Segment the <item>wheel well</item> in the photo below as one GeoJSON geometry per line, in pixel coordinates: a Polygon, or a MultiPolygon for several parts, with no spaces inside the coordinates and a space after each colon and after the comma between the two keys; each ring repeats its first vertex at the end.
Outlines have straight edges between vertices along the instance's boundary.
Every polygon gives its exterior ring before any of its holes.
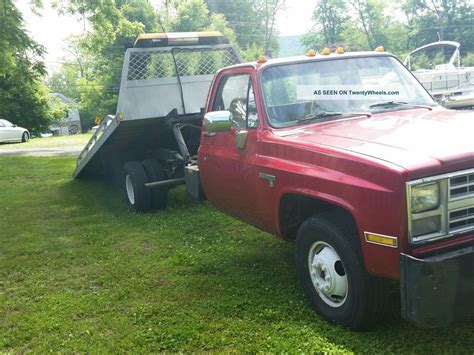
{"type": "Polygon", "coordinates": [[[349,227],[357,231],[357,225],[354,218],[350,212],[339,206],[325,201],[310,197],[296,194],[287,194],[282,197],[280,204],[279,217],[281,230],[284,239],[292,241],[296,240],[297,233],[302,223],[311,216],[322,213],[329,213],[334,214],[336,218],[349,227]]]}

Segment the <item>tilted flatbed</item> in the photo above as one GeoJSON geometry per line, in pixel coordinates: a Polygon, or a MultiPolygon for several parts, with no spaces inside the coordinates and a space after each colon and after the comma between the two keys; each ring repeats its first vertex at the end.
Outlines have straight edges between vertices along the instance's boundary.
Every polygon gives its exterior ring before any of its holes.
{"type": "MultiPolygon", "coordinates": [[[[145,34],[138,37],[133,47],[126,50],[122,73],[119,96],[116,115],[106,115],[78,158],[76,168],[73,174],[74,178],[103,175],[109,180],[126,185],[124,178],[124,169],[127,162],[140,162],[148,160],[144,169],[148,171],[147,184],[152,183],[157,174],[164,180],[184,179],[184,166],[196,163],[195,158],[199,144],[199,131],[202,121],[202,109],[205,105],[208,91],[215,73],[221,68],[242,62],[235,48],[218,32],[189,33],[145,34]],[[157,170],[164,171],[158,174],[157,170]]],[[[142,206],[129,206],[133,209],[144,210],[151,208],[153,203],[142,206]]]]}

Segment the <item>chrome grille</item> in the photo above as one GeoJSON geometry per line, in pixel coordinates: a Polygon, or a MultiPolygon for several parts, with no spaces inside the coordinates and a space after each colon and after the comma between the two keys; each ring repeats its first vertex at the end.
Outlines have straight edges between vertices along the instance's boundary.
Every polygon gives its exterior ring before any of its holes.
{"type": "Polygon", "coordinates": [[[450,232],[454,232],[468,228],[474,227],[474,207],[466,208],[459,210],[449,212],[449,228],[450,232]]]}
{"type": "Polygon", "coordinates": [[[456,176],[450,178],[449,183],[449,189],[450,199],[467,197],[474,194],[474,173],[465,174],[456,176]]]}

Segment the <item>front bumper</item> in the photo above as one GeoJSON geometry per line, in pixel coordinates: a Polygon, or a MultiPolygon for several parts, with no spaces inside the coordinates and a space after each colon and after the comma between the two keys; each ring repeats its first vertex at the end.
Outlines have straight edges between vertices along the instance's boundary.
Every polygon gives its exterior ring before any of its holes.
{"type": "Polygon", "coordinates": [[[402,317],[407,320],[412,321],[421,326],[435,327],[456,321],[462,321],[474,319],[474,245],[465,248],[440,255],[432,256],[424,259],[420,259],[401,253],[401,271],[400,275],[401,291],[401,303],[402,317]]]}

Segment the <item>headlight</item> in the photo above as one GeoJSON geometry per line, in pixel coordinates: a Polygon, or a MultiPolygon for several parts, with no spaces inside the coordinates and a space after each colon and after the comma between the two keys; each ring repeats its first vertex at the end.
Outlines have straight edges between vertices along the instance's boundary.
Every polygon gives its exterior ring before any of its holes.
{"type": "Polygon", "coordinates": [[[409,212],[409,219],[408,224],[410,243],[415,244],[423,242],[427,242],[441,237],[447,234],[448,227],[447,218],[447,201],[448,179],[441,177],[436,180],[427,182],[420,180],[407,183],[407,200],[409,212]]]}
{"type": "Polygon", "coordinates": [[[439,232],[441,228],[441,219],[439,215],[428,217],[412,221],[412,237],[417,237],[430,234],[439,232]]]}
{"type": "Polygon", "coordinates": [[[411,209],[412,213],[418,213],[427,211],[435,209],[439,207],[440,201],[440,195],[439,182],[422,185],[414,186],[411,191],[411,209]]]}

